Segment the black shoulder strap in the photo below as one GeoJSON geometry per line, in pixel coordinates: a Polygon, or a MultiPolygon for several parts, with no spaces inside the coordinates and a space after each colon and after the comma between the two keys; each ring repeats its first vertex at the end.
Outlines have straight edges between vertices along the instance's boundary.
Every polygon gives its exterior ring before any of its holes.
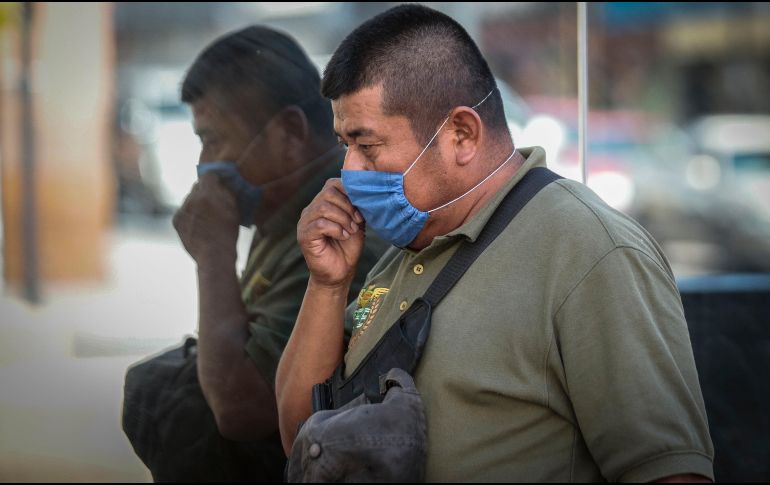
{"type": "Polygon", "coordinates": [[[339,408],[364,393],[370,402],[380,402],[385,392],[379,379],[393,368],[400,368],[412,373],[420,359],[430,331],[432,311],[458,281],[479,256],[509,224],[522,208],[543,188],[553,181],[562,178],[543,166],[529,170],[518,184],[506,195],[474,242],[464,242],[433,281],[424,295],[413,302],[412,306],[390,328],[347,379],[344,378],[344,363],[340,365],[326,382],[314,386],[312,399],[314,411],[339,408]]]}
{"type": "Polygon", "coordinates": [[[514,188],[506,196],[495,211],[477,238],[473,243],[463,243],[432,283],[423,297],[434,308],[454,286],[478,257],[498,236],[509,224],[526,204],[543,188],[555,180],[562,178],[545,167],[537,167],[529,170],[514,188]]]}

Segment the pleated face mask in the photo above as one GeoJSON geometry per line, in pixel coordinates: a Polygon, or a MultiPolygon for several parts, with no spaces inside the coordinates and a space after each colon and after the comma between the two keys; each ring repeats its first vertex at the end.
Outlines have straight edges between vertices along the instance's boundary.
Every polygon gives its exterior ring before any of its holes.
{"type": "Polygon", "coordinates": [[[262,187],[256,186],[251,183],[243,177],[240,173],[237,162],[231,161],[217,161],[213,162],[208,162],[197,165],[197,172],[199,180],[203,174],[210,172],[216,173],[224,185],[232,192],[235,197],[239,212],[240,222],[241,225],[248,228],[254,224],[255,216],[261,202],[263,193],[262,187]]]}
{"type": "MultiPolygon", "coordinates": [[[[382,238],[401,248],[407,247],[417,236],[424,227],[430,214],[447,206],[463,198],[481,185],[502,168],[513,155],[513,153],[493,172],[483,180],[460,196],[436,208],[426,211],[421,211],[412,205],[407,198],[404,191],[404,178],[412,169],[435,139],[449,119],[448,116],[419,155],[403,173],[356,170],[342,170],[342,183],[351,202],[361,213],[368,227],[372,229],[382,238]]],[[[494,92],[494,88],[484,99],[472,107],[474,109],[481,105],[494,92]]]]}

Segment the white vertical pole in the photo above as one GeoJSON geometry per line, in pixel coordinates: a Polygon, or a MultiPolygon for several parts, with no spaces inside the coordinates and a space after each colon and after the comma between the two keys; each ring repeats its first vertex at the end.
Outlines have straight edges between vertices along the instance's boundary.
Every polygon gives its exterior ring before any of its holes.
{"type": "Polygon", "coordinates": [[[578,88],[578,129],[579,159],[582,181],[585,185],[587,178],[587,155],[586,151],[587,139],[588,86],[587,45],[587,6],[586,2],[577,2],[577,58],[578,62],[577,66],[578,88]]]}

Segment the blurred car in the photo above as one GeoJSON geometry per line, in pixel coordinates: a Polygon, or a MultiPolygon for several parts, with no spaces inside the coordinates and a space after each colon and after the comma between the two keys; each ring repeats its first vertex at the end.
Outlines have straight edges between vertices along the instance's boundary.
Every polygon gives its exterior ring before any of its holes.
{"type": "Polygon", "coordinates": [[[703,117],[695,121],[690,130],[695,145],[696,155],[690,162],[687,168],[687,180],[693,188],[706,191],[720,190],[736,197],[737,201],[748,204],[754,208],[757,216],[770,222],[770,115],[712,115],[703,117]]]}
{"type": "MultiPolygon", "coordinates": [[[[651,148],[660,145],[658,138],[659,133],[673,129],[660,120],[643,111],[625,110],[590,110],[587,119],[588,130],[586,171],[587,175],[586,183],[606,202],[614,208],[635,217],[641,216],[650,197],[650,190],[659,186],[660,179],[672,177],[667,170],[661,154],[651,148]]],[[[522,131],[520,141],[526,145],[531,144],[543,146],[546,150],[549,167],[566,178],[582,181],[582,173],[579,165],[578,104],[576,98],[534,96],[525,100],[534,114],[526,129],[522,131]]]]}
{"type": "MultiPolygon", "coordinates": [[[[643,225],[661,245],[678,276],[728,272],[770,271],[770,116],[711,116],[697,120],[688,131],[645,112],[630,110],[591,110],[588,115],[587,184],[611,206],[631,216],[643,225]]],[[[577,180],[581,178],[578,162],[577,103],[575,98],[527,97],[526,101],[533,114],[531,125],[538,117],[549,115],[559,123],[527,140],[526,129],[520,134],[524,144],[546,145],[549,166],[563,176],[577,180]]]]}
{"type": "Polygon", "coordinates": [[[735,271],[770,272],[770,116],[746,114],[704,116],[694,121],[688,130],[693,144],[693,153],[684,167],[684,178],[692,192],[696,194],[700,213],[708,220],[714,242],[723,250],[725,270],[735,271]]]}

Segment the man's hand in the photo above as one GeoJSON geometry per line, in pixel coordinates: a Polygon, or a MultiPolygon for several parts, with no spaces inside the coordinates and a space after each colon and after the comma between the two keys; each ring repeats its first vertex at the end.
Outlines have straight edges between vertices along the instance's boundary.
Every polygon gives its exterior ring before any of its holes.
{"type": "Polygon", "coordinates": [[[174,226],[185,248],[198,265],[199,312],[199,335],[197,365],[198,378],[204,395],[214,415],[220,433],[230,440],[247,441],[263,439],[277,430],[277,412],[273,392],[270,385],[243,350],[249,336],[247,311],[241,299],[241,289],[235,269],[236,249],[240,219],[235,198],[214,173],[207,173],[202,175],[174,217],[174,226]]]}
{"type": "Polygon", "coordinates": [[[287,455],[291,449],[299,423],[308,418],[312,412],[311,397],[312,386],[326,379],[342,360],[344,352],[344,315],[348,292],[364,243],[364,232],[363,219],[349,201],[339,179],[330,179],[323,189],[303,212],[298,225],[298,241],[311,274],[307,290],[294,328],[280,361],[276,376],[276,393],[282,442],[287,455]]]}
{"type": "Polygon", "coordinates": [[[206,173],[193,187],[186,199],[173,218],[173,224],[185,248],[198,265],[211,263],[222,264],[236,263],[236,246],[239,230],[239,214],[235,198],[229,190],[222,184],[214,173],[206,173]]]}
{"type": "Polygon", "coordinates": [[[298,224],[297,233],[298,241],[308,266],[312,281],[323,286],[332,287],[339,287],[350,283],[355,275],[355,270],[364,245],[364,219],[352,205],[346,195],[340,179],[329,179],[323,189],[304,210],[298,224]]]}

